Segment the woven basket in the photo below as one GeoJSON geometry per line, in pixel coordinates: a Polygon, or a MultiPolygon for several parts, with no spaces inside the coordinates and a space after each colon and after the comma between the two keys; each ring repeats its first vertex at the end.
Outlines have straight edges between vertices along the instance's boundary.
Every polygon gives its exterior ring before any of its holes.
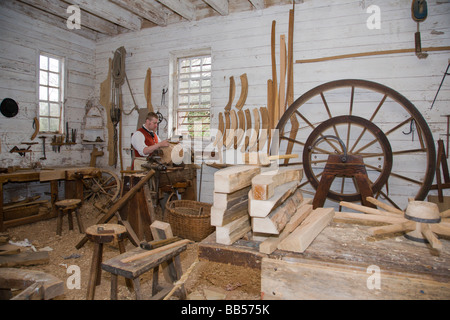
{"type": "Polygon", "coordinates": [[[173,234],[177,236],[195,241],[201,241],[213,232],[214,228],[211,224],[211,219],[210,215],[211,211],[211,204],[188,200],[173,200],[175,201],[170,201],[166,204],[166,208],[168,215],[168,219],[172,229],[173,234]]]}

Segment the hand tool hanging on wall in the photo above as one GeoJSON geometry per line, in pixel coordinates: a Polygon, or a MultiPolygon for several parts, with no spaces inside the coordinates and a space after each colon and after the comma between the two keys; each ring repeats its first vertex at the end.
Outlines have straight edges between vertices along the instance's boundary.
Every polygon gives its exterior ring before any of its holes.
{"type": "Polygon", "coordinates": [[[413,20],[417,22],[417,31],[415,34],[415,50],[416,56],[420,59],[427,58],[428,54],[422,51],[421,43],[421,39],[419,27],[420,22],[424,22],[427,17],[427,4],[426,0],[413,0],[412,3],[411,11],[413,20]]]}
{"type": "Polygon", "coordinates": [[[47,158],[46,159],[45,144],[46,136],[40,136],[38,137],[42,140],[43,148],[43,157],[40,158],[40,160],[46,160],[47,158]]]}
{"type": "MultiPolygon", "coordinates": [[[[121,143],[119,133],[117,126],[120,122],[121,118],[122,100],[122,94],[121,87],[125,80],[125,63],[126,51],[124,47],[120,47],[115,51],[114,56],[112,62],[112,91],[111,95],[112,99],[112,103],[110,112],[110,116],[114,129],[113,141],[114,141],[113,147],[114,159],[114,166],[117,167],[118,151],[121,150],[121,143]]],[[[122,167],[122,160],[121,165],[122,167]]]]}

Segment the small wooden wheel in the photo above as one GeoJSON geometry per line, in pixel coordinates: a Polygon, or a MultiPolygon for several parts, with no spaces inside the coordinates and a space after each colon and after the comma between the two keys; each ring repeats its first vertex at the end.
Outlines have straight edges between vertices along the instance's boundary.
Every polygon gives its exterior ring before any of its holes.
{"type": "Polygon", "coordinates": [[[92,199],[94,201],[99,202],[103,202],[108,205],[113,202],[119,197],[121,190],[121,185],[120,178],[112,171],[103,169],[99,169],[99,172],[93,176],[90,176],[82,179],[84,190],[84,200],[92,199]]]}
{"type": "MultiPolygon", "coordinates": [[[[323,171],[326,161],[325,157],[331,154],[341,153],[342,150],[336,142],[324,138],[319,148],[310,154],[303,150],[320,137],[329,134],[336,136],[344,142],[349,154],[362,156],[372,185],[376,190],[375,196],[388,202],[398,208],[406,208],[408,199],[404,195],[409,194],[417,200],[423,200],[429,191],[434,178],[436,153],[432,134],[423,116],[409,100],[395,90],[375,82],[351,79],[328,82],[310,90],[297,99],[286,111],[277,125],[280,139],[279,154],[296,153],[303,156],[300,163],[287,158],[283,165],[303,165],[307,179],[300,187],[307,192],[314,192],[309,186],[315,187],[323,171]],[[396,194],[389,191],[402,189],[402,194],[396,194]]],[[[333,198],[343,197],[355,202],[357,190],[351,180],[344,177],[339,181],[335,181],[332,186],[332,191],[329,195],[333,198]]]]}

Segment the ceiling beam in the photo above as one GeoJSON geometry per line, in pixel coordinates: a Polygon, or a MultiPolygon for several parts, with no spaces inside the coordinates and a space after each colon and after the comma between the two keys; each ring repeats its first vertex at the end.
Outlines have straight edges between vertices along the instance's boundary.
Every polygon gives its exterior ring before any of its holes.
{"type": "Polygon", "coordinates": [[[159,2],[167,7],[180,15],[184,18],[190,21],[194,20],[196,15],[195,14],[195,7],[191,2],[178,0],[158,0],[158,3],[159,2]]]}
{"type": "MultiPolygon", "coordinates": [[[[63,2],[59,0],[46,0],[45,2],[41,0],[18,0],[21,2],[32,6],[38,9],[48,13],[53,14],[63,19],[67,20],[71,14],[67,12],[68,4],[63,2]]],[[[87,12],[83,12],[81,20],[81,26],[104,34],[111,35],[118,35],[118,29],[116,25],[105,20],[97,17],[87,12]]]]}
{"type": "MultiPolygon", "coordinates": [[[[67,27],[67,18],[62,18],[37,8],[33,6],[28,5],[19,1],[0,1],[0,12],[3,8],[7,8],[28,16],[37,22],[40,21],[59,28],[68,30],[67,27]]],[[[95,41],[97,38],[97,33],[87,28],[83,28],[79,30],[70,30],[70,32],[91,40],[95,41]]]]}
{"type": "Polygon", "coordinates": [[[142,22],[139,17],[127,10],[107,0],[65,0],[65,1],[74,5],[78,5],[82,9],[98,16],[111,22],[130,30],[137,31],[141,29],[142,22]]]}
{"type": "Polygon", "coordinates": [[[167,26],[167,14],[162,10],[162,6],[156,1],[151,2],[147,0],[110,0],[114,3],[130,11],[135,14],[152,22],[160,26],[167,26]]]}
{"type": "Polygon", "coordinates": [[[249,0],[254,7],[259,10],[260,9],[264,9],[264,0],[249,0]]]}
{"type": "Polygon", "coordinates": [[[229,11],[228,5],[228,0],[202,0],[210,6],[221,15],[224,16],[228,15],[229,11]]]}

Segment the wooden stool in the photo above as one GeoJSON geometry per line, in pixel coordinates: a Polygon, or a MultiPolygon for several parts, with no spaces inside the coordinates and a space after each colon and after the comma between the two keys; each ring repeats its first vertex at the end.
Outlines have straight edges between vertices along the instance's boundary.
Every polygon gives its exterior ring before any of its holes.
{"type": "Polygon", "coordinates": [[[84,227],[80,216],[79,209],[81,205],[81,199],[66,199],[54,203],[58,211],[57,220],[57,232],[56,230],[57,235],[62,235],[62,219],[64,214],[67,214],[68,218],[69,226],[69,230],[73,230],[73,223],[72,212],[75,212],[79,230],[80,233],[84,233],[84,227]]]}
{"type": "MultiPolygon", "coordinates": [[[[86,235],[88,239],[94,243],[94,250],[92,258],[88,285],[87,300],[93,300],[95,295],[95,289],[97,285],[100,285],[101,281],[101,267],[103,252],[103,244],[112,242],[115,238],[118,242],[119,250],[120,254],[125,252],[125,247],[123,241],[126,235],[127,231],[124,226],[116,224],[100,224],[91,226],[86,229],[86,235]]],[[[131,282],[127,282],[128,287],[132,286],[131,282]]]]}
{"type": "MultiPolygon", "coordinates": [[[[166,261],[169,265],[173,265],[176,273],[170,277],[173,282],[180,279],[182,275],[181,263],[179,254],[186,250],[187,244],[180,244],[182,245],[153,254],[131,262],[123,262],[122,260],[147,251],[140,248],[136,248],[113,258],[107,261],[102,264],[102,269],[111,273],[111,300],[117,300],[117,280],[118,276],[122,276],[133,281],[137,301],[143,299],[140,289],[140,282],[139,277],[146,272],[153,269],[152,296],[149,300],[158,300],[163,298],[169,293],[173,286],[164,289],[158,292],[158,280],[159,266],[166,261]]],[[[181,298],[186,299],[186,293],[183,285],[181,288],[181,298]]]]}

